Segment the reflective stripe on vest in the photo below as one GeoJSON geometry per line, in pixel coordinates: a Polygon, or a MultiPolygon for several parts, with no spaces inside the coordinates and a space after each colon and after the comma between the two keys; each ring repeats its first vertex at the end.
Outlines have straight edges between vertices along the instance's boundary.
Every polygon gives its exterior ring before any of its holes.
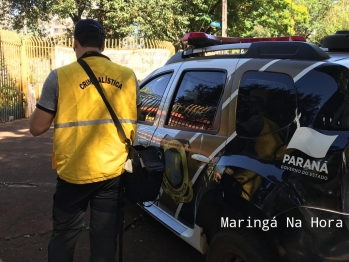
{"type": "MultiPolygon", "coordinates": [[[[111,119],[102,119],[100,120],[94,120],[86,121],[72,122],[56,124],[54,124],[54,128],[64,128],[78,126],[86,126],[91,125],[104,124],[113,123],[115,122],[111,119]]],[[[119,119],[120,123],[137,124],[137,121],[132,120],[128,119],[119,119]]]]}

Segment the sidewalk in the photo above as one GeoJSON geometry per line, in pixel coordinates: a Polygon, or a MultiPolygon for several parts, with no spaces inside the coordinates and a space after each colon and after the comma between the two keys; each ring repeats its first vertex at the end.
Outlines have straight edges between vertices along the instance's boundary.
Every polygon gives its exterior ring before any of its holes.
{"type": "MultiPolygon", "coordinates": [[[[47,245],[51,235],[51,220],[52,198],[54,191],[56,176],[55,171],[51,169],[52,129],[38,137],[32,137],[28,130],[29,120],[23,119],[0,124],[0,262],[46,262],[47,245]]],[[[194,262],[200,262],[204,261],[201,254],[176,236],[163,226],[145,213],[137,205],[127,204],[125,210],[125,223],[129,226],[124,235],[124,262],[132,262],[136,261],[147,262],[183,262],[187,261],[194,262]]],[[[76,247],[75,262],[89,262],[88,223],[89,217],[85,216],[84,227],[76,247]]]]}

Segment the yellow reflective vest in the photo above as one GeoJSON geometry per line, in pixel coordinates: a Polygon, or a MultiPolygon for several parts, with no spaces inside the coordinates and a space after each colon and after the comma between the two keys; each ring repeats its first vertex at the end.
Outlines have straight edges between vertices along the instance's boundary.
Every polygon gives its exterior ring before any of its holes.
{"type": "MultiPolygon", "coordinates": [[[[118,133],[107,108],[96,88],[91,82],[84,70],[76,61],[66,66],[57,69],[59,92],[57,110],[54,122],[53,155],[53,166],[57,171],[60,178],[70,183],[81,184],[103,181],[118,176],[124,172],[123,166],[128,154],[126,145],[122,135],[118,133]]],[[[106,97],[120,121],[127,137],[133,142],[135,137],[137,116],[136,99],[136,85],[134,73],[131,69],[111,62],[107,57],[99,56],[88,56],[83,59],[87,62],[98,79],[106,97]]]]}

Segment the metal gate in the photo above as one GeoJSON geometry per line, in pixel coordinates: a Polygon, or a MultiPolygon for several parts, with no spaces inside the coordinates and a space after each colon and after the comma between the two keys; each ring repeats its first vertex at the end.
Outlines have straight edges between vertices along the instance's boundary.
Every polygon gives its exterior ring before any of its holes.
{"type": "MultiPolygon", "coordinates": [[[[70,62],[75,61],[75,54],[72,48],[73,42],[73,38],[52,38],[48,37],[44,38],[32,36],[19,36],[16,32],[12,31],[0,30],[0,123],[21,118],[29,117],[34,110],[36,102],[39,98],[45,80],[50,71],[60,65],[56,62],[58,58],[63,61],[73,58],[70,62]]],[[[124,39],[106,39],[106,47],[112,51],[111,58],[115,58],[115,62],[129,67],[134,66],[149,57],[153,57],[154,52],[158,49],[170,50],[169,54],[173,55],[175,50],[172,44],[165,41],[161,41],[133,38],[128,37],[124,39]],[[136,62],[128,57],[135,56],[139,61],[136,62]],[[115,52],[120,52],[120,56],[115,54],[115,52]],[[138,51],[134,49],[143,49],[138,51]]],[[[150,68],[139,67],[134,69],[136,73],[144,75],[144,72],[150,68]]],[[[152,67],[155,60],[151,59],[146,64],[152,67]]]]}
{"type": "Polygon", "coordinates": [[[8,121],[25,117],[25,108],[24,103],[25,99],[22,86],[21,61],[21,41],[18,35],[14,33],[10,32],[1,31],[0,34],[0,122],[8,121]]]}

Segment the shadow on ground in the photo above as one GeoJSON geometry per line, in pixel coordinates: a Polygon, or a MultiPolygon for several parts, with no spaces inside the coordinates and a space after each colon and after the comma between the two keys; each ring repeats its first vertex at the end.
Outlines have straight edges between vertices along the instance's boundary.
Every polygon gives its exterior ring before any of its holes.
{"type": "MultiPolygon", "coordinates": [[[[51,206],[56,178],[55,170],[51,170],[52,128],[46,133],[38,137],[31,137],[28,128],[29,122],[26,118],[0,124],[0,262],[46,262],[47,244],[51,234],[51,206]]],[[[151,217],[143,212],[138,206],[127,203],[125,209],[125,218],[126,230],[124,234],[124,262],[133,262],[137,261],[148,262],[204,262],[202,255],[151,217]]],[[[84,226],[77,244],[74,262],[88,262],[89,247],[88,238],[88,213],[85,219],[84,226]]]]}

